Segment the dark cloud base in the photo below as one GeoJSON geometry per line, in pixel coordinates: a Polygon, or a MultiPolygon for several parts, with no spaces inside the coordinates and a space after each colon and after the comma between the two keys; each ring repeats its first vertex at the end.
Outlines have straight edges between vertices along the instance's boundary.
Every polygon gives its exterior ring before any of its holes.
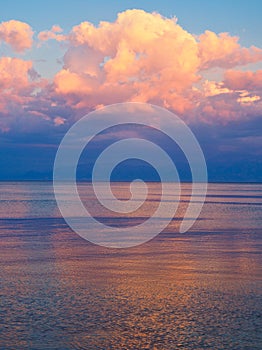
{"type": "MultiPolygon", "coordinates": [[[[209,181],[214,182],[262,182],[262,138],[261,134],[262,126],[262,117],[251,121],[233,122],[229,125],[212,125],[200,124],[191,126],[203,150],[207,164],[209,181]]],[[[62,126],[54,131],[47,133],[45,129],[37,133],[30,133],[26,134],[17,132],[4,134],[0,138],[0,161],[1,165],[0,180],[4,181],[31,180],[52,180],[53,165],[58,146],[67,128],[62,126]]],[[[129,181],[137,177],[141,177],[146,181],[158,181],[159,177],[151,166],[140,161],[134,160],[119,165],[112,174],[112,181],[129,181]]],[[[190,169],[184,156],[169,141],[161,142],[156,134],[150,138],[172,155],[178,170],[181,181],[191,181],[190,169]]],[[[91,146],[89,156],[80,158],[77,174],[77,180],[91,180],[92,166],[100,151],[109,144],[108,140],[96,147],[95,141],[91,146]]],[[[144,136],[148,136],[148,131],[143,130],[144,136]]]]}

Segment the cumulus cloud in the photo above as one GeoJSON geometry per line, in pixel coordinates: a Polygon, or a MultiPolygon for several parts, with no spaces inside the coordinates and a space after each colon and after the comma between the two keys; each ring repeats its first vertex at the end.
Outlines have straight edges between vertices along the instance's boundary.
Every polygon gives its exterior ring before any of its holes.
{"type": "Polygon", "coordinates": [[[248,107],[247,111],[254,110],[261,114],[262,110],[262,70],[252,71],[229,70],[225,72],[224,82],[224,86],[230,89],[239,93],[237,100],[242,106],[248,107]]]}
{"type": "Polygon", "coordinates": [[[182,113],[191,107],[192,84],[199,80],[198,69],[200,62],[198,55],[198,44],[194,36],[187,32],[178,25],[176,19],[167,19],[156,13],[152,14],[139,10],[128,10],[118,15],[118,19],[114,23],[103,22],[97,27],[90,23],[84,22],[73,28],[69,38],[71,45],[65,57],[65,67],[55,78],[56,92],[74,96],[85,94],[89,97],[85,102],[92,101],[93,106],[126,100],[159,103],[172,108],[182,113]],[[190,90],[189,95],[185,94],[186,90],[190,90]]]}
{"type": "Polygon", "coordinates": [[[4,132],[8,131],[10,123],[13,118],[15,112],[21,111],[23,105],[28,98],[29,88],[30,85],[29,80],[29,72],[32,68],[32,61],[25,61],[17,58],[5,57],[1,57],[0,60],[0,87],[1,91],[0,98],[0,129],[4,132]]]}
{"type": "MultiPolygon", "coordinates": [[[[223,123],[233,120],[255,117],[261,112],[262,71],[253,72],[241,71],[239,67],[262,60],[262,50],[256,47],[245,48],[240,45],[238,38],[227,33],[217,34],[208,30],[198,36],[188,32],[179,25],[176,18],[166,18],[157,13],[148,13],[142,10],[128,10],[119,14],[114,22],[101,22],[97,27],[89,22],[83,22],[73,27],[69,34],[65,34],[57,24],[52,29],[38,33],[38,41],[43,42],[49,40],[66,41],[66,52],[63,58],[63,66],[48,83],[35,72],[32,62],[2,57],[0,69],[4,72],[0,78],[0,85],[4,90],[1,100],[1,111],[5,111],[15,105],[37,117],[42,117],[57,126],[64,124],[67,118],[74,119],[102,105],[130,101],[148,102],[168,108],[190,122],[223,123]],[[209,78],[212,72],[219,69],[220,73],[216,78],[209,78]]],[[[0,24],[0,38],[10,44],[18,52],[32,45],[32,30],[27,24],[17,21],[10,21],[0,24]]]]}
{"type": "Polygon", "coordinates": [[[54,83],[57,94],[65,96],[70,104],[74,103],[77,108],[93,108],[97,105],[125,101],[135,101],[155,103],[171,109],[181,115],[187,116],[192,115],[196,118],[196,110],[201,113],[200,107],[207,111],[217,111],[211,114],[216,118],[224,118],[225,113],[219,114],[216,106],[210,106],[213,100],[210,96],[223,94],[227,102],[223,102],[226,109],[232,107],[227,116],[230,115],[239,96],[223,81],[212,82],[203,80],[209,69],[216,68],[228,69],[262,60],[262,50],[256,47],[246,48],[241,47],[237,37],[233,37],[226,33],[218,34],[208,31],[197,37],[183,29],[177,22],[176,18],[168,19],[157,13],[147,13],[142,10],[129,10],[119,14],[115,22],[101,22],[97,27],[88,22],[84,22],[74,27],[69,35],[70,46],[64,58],[64,68],[55,76],[54,83]]]}
{"type": "Polygon", "coordinates": [[[34,70],[32,61],[27,61],[19,58],[7,57],[0,57],[0,88],[1,92],[0,97],[0,128],[3,132],[9,130],[10,126],[15,123],[19,123],[19,120],[26,116],[32,115],[33,116],[37,116],[41,115],[42,119],[47,117],[39,109],[40,101],[37,92],[38,92],[47,87],[47,80],[40,78],[39,74],[34,70]],[[38,107],[31,110],[30,105],[35,103],[35,101],[38,102],[38,107]]]}
{"type": "Polygon", "coordinates": [[[23,105],[29,98],[30,93],[33,91],[33,84],[30,78],[30,72],[32,69],[32,62],[23,60],[18,58],[2,57],[0,60],[0,69],[1,73],[0,78],[0,86],[1,90],[0,101],[0,109],[1,113],[8,113],[8,111],[12,111],[15,105],[23,105]]]}
{"type": "Polygon", "coordinates": [[[253,90],[258,90],[256,89],[262,90],[262,70],[258,70],[254,72],[252,71],[228,70],[230,71],[226,71],[225,76],[225,80],[224,84],[228,87],[235,90],[246,90],[244,89],[253,90]]]}
{"type": "Polygon", "coordinates": [[[238,37],[233,37],[226,33],[220,33],[218,36],[215,32],[207,31],[205,33],[199,36],[199,52],[201,60],[201,68],[206,69],[214,67],[230,68],[239,65],[244,65],[262,60],[262,50],[253,46],[249,49],[241,47],[238,41],[238,37]]]}
{"type": "Polygon", "coordinates": [[[27,49],[31,48],[33,41],[32,36],[33,38],[33,32],[31,27],[26,23],[19,21],[15,20],[11,20],[9,21],[0,23],[0,41],[6,42],[8,44],[17,52],[22,52],[27,49]]]}

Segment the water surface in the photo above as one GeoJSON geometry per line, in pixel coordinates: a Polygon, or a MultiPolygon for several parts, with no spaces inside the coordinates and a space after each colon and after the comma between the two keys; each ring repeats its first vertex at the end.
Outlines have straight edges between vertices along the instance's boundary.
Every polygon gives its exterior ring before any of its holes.
{"type": "MultiPolygon", "coordinates": [[[[262,262],[261,250],[262,246],[261,228],[262,224],[262,184],[210,184],[207,199],[199,219],[187,234],[177,234],[177,228],[190,196],[190,185],[184,184],[180,210],[177,216],[162,234],[145,244],[129,249],[109,249],[93,245],[72,232],[61,217],[55,202],[51,183],[25,182],[21,183],[0,183],[0,287],[0,349],[118,349],[165,349],[169,350],[178,349],[262,349],[262,304],[261,300],[262,280],[261,270],[262,262]]],[[[142,210],[141,217],[146,217],[159,194],[159,185],[151,183],[148,205],[142,210]]],[[[89,195],[88,184],[82,183],[80,187],[82,197],[88,206],[92,200],[89,195]]],[[[126,184],[117,183],[114,190],[120,197],[126,196],[126,184]]],[[[104,217],[108,222],[120,220],[105,213],[104,217]]],[[[138,220],[130,216],[128,220],[138,220]]]]}

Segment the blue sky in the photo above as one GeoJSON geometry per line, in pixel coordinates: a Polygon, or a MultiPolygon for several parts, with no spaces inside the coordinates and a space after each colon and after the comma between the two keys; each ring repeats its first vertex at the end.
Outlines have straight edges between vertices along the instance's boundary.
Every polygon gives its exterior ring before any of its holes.
{"type": "Polygon", "coordinates": [[[72,26],[86,20],[97,24],[101,21],[111,21],[115,19],[117,14],[127,9],[143,9],[148,12],[156,11],[169,18],[175,16],[178,18],[180,24],[188,31],[198,34],[208,29],[218,33],[224,31],[240,37],[240,40],[243,45],[262,45],[262,24],[261,20],[262,4],[259,0],[244,1],[226,0],[217,1],[199,0],[172,1],[168,0],[158,1],[111,1],[101,0],[93,1],[85,0],[67,1],[57,0],[35,1],[31,0],[21,1],[7,1],[1,8],[1,20],[6,21],[12,19],[17,19],[29,23],[35,30],[40,31],[50,28],[54,24],[59,24],[65,31],[69,31],[72,26]]]}

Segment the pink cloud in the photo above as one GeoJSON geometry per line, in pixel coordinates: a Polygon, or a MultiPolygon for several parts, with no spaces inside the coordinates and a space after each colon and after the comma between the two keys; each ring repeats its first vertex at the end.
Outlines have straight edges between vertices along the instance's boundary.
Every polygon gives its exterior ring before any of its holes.
{"type": "Polygon", "coordinates": [[[231,89],[238,90],[256,90],[258,89],[262,90],[262,70],[259,70],[255,72],[249,71],[230,70],[225,73],[225,79],[224,84],[231,89]]]}
{"type": "MultiPolygon", "coordinates": [[[[180,26],[175,18],[166,18],[157,13],[148,13],[142,10],[128,10],[119,14],[114,22],[102,22],[97,26],[86,21],[74,26],[69,34],[62,34],[62,29],[55,24],[50,30],[38,33],[38,40],[43,41],[51,39],[58,41],[67,41],[67,50],[63,59],[64,66],[48,83],[34,71],[33,62],[13,58],[0,58],[0,87],[3,92],[0,98],[0,111],[11,114],[18,109],[33,116],[47,120],[53,125],[62,125],[65,121],[65,117],[56,112],[60,109],[70,111],[70,118],[75,119],[102,105],[130,101],[148,102],[168,108],[190,122],[224,123],[233,120],[255,116],[261,113],[261,71],[253,72],[246,72],[239,70],[239,66],[262,61],[262,50],[256,47],[246,48],[241,46],[237,38],[227,33],[217,34],[208,30],[199,36],[188,32],[180,26]],[[211,71],[218,68],[221,72],[221,78],[209,79],[211,71]]],[[[11,41],[11,30],[3,29],[11,26],[9,22],[22,23],[22,27],[31,29],[28,25],[17,21],[10,21],[0,25],[0,37],[11,44],[18,51],[31,46],[23,40],[11,41]]],[[[16,30],[21,34],[22,30],[16,30]]]]}
{"type": "Polygon", "coordinates": [[[1,91],[0,100],[0,112],[5,114],[14,110],[15,106],[19,108],[25,103],[29,100],[33,87],[33,83],[30,81],[30,77],[29,73],[32,68],[32,61],[25,61],[21,59],[8,57],[2,57],[0,60],[0,69],[1,73],[0,78],[0,87],[1,91]]]}
{"type": "Polygon", "coordinates": [[[65,119],[61,117],[57,116],[59,117],[55,117],[54,120],[54,122],[55,126],[59,126],[64,124],[65,123],[65,119]]]}
{"type": "Polygon", "coordinates": [[[16,52],[22,52],[26,49],[27,49],[31,48],[33,41],[32,36],[33,38],[33,32],[31,27],[26,23],[19,21],[15,20],[11,20],[9,21],[0,23],[0,41],[3,41],[10,45],[16,52]]]}
{"type": "Polygon", "coordinates": [[[43,89],[43,90],[47,89],[48,84],[46,80],[39,77],[38,73],[34,70],[32,61],[27,61],[19,58],[5,57],[0,57],[0,88],[1,92],[0,97],[0,123],[2,131],[10,129],[10,125],[20,118],[22,116],[34,116],[43,118],[44,119],[48,117],[39,110],[41,103],[38,93],[43,89]],[[34,108],[33,111],[30,106],[32,104],[37,105],[38,109],[34,108]]]}
{"type": "Polygon", "coordinates": [[[201,62],[201,68],[206,69],[214,67],[230,68],[239,65],[245,65],[251,63],[257,62],[262,60],[262,50],[253,46],[250,49],[241,47],[238,41],[238,37],[233,37],[226,33],[220,33],[218,36],[215,32],[207,31],[205,33],[199,36],[199,51],[201,62]]]}
{"type": "Polygon", "coordinates": [[[29,96],[31,91],[30,86],[30,79],[29,72],[32,68],[32,61],[25,61],[21,59],[8,57],[1,57],[0,60],[0,87],[1,91],[0,98],[0,113],[1,117],[0,124],[0,129],[5,132],[10,129],[9,124],[13,118],[13,114],[17,112],[21,112],[23,108],[22,106],[28,102],[29,96]]]}
{"type": "Polygon", "coordinates": [[[18,58],[4,57],[0,57],[0,69],[1,73],[0,78],[0,85],[3,92],[12,90],[19,91],[25,90],[30,85],[29,80],[29,73],[33,66],[32,61],[26,61],[18,58]]]}
{"type": "Polygon", "coordinates": [[[262,59],[262,50],[256,47],[246,48],[241,47],[237,37],[233,37],[226,33],[216,34],[208,30],[198,37],[184,30],[177,22],[176,18],[168,19],[156,13],[147,13],[142,10],[129,10],[119,14],[115,22],[101,22],[98,27],[88,22],[84,22],[74,27],[69,35],[70,46],[65,56],[65,66],[56,76],[54,80],[56,92],[66,98],[70,104],[74,104],[76,108],[93,108],[97,105],[126,101],[135,101],[155,103],[169,108],[182,115],[193,115],[192,111],[199,110],[206,98],[208,103],[204,111],[211,110],[212,99],[207,100],[210,95],[228,94],[229,99],[223,105],[230,110],[228,114],[215,112],[216,118],[229,119],[231,115],[230,105],[234,114],[234,105],[239,97],[226,87],[223,82],[210,82],[204,86],[202,72],[214,67],[226,68],[256,62],[262,59]]]}
{"type": "Polygon", "coordinates": [[[64,35],[60,33],[63,31],[61,27],[58,25],[53,25],[51,29],[52,30],[43,31],[38,34],[38,39],[41,41],[47,41],[52,39],[60,42],[63,41],[64,41],[68,38],[64,35]]]}
{"type": "Polygon", "coordinates": [[[98,28],[87,22],[84,22],[74,28],[69,36],[71,45],[65,57],[65,68],[55,76],[56,92],[68,95],[80,95],[86,92],[89,101],[93,101],[92,105],[104,104],[129,100],[136,101],[162,103],[165,99],[165,105],[172,106],[179,112],[183,112],[192,105],[185,92],[199,79],[198,72],[200,61],[198,55],[198,45],[194,36],[184,30],[177,24],[176,19],[167,19],[156,13],[152,14],[139,10],[129,10],[118,15],[117,20],[113,23],[101,22],[98,28]]]}

